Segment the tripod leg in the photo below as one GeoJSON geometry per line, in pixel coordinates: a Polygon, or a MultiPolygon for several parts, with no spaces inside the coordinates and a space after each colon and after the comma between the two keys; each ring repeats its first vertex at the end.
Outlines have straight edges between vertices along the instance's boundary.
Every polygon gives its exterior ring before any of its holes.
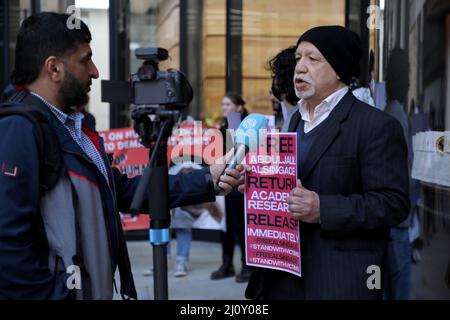
{"type": "Polygon", "coordinates": [[[154,268],[154,300],[168,300],[168,283],[167,260],[167,244],[157,245],[153,244],[154,268]]]}
{"type": "Polygon", "coordinates": [[[170,235],[168,227],[163,229],[150,229],[150,241],[153,247],[154,281],[154,300],[168,300],[167,259],[167,245],[169,242],[169,237],[170,235]]]}

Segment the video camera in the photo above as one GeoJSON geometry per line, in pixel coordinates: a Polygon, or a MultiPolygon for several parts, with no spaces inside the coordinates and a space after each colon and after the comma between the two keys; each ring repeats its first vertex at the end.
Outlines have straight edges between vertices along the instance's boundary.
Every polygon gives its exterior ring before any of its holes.
{"type": "Polygon", "coordinates": [[[193,97],[193,91],[184,74],[178,71],[168,72],[159,71],[158,62],[168,59],[168,51],[161,48],[142,48],[136,50],[135,54],[138,59],[144,60],[143,64],[136,73],[131,76],[128,82],[122,81],[102,81],[102,101],[117,104],[132,104],[131,115],[134,121],[134,129],[140,137],[140,142],[149,149],[149,164],[142,175],[134,195],[130,208],[132,213],[139,213],[144,206],[151,213],[150,230],[150,241],[154,249],[155,299],[168,299],[167,266],[167,252],[166,247],[169,239],[170,213],[168,172],[167,141],[171,134],[175,123],[181,119],[182,108],[187,107],[193,97]]]}
{"type": "Polygon", "coordinates": [[[193,97],[193,91],[184,74],[178,71],[168,72],[160,71],[158,66],[160,61],[167,60],[169,56],[167,50],[162,48],[139,48],[135,50],[135,56],[139,59],[144,61],[142,66],[138,69],[137,73],[132,74],[129,82],[113,80],[102,80],[101,88],[102,96],[102,101],[117,104],[151,105],[166,106],[171,108],[180,109],[187,106],[191,101],[193,97]]]}

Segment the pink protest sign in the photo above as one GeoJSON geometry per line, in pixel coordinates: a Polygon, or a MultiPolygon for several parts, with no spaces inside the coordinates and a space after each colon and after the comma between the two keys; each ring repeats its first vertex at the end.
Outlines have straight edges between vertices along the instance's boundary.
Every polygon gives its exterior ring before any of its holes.
{"type": "Polygon", "coordinates": [[[246,259],[248,265],[285,271],[301,277],[300,240],[299,223],[289,215],[287,200],[289,193],[296,185],[297,171],[296,146],[296,133],[269,133],[257,151],[248,153],[245,161],[252,171],[246,175],[245,213],[246,233],[246,259]]]}

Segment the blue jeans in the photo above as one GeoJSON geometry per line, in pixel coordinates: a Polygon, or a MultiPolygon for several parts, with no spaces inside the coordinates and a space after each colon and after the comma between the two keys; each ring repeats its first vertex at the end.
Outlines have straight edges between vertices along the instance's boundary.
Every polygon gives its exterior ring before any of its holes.
{"type": "Polygon", "coordinates": [[[407,300],[410,298],[411,278],[411,248],[409,240],[409,232],[408,228],[397,228],[391,228],[390,239],[387,252],[387,257],[384,281],[384,300],[407,300]]]}
{"type": "Polygon", "coordinates": [[[179,262],[188,262],[189,260],[190,249],[192,240],[192,231],[190,228],[186,228],[180,229],[181,228],[177,228],[173,230],[175,230],[177,242],[177,246],[176,261],[179,262]]]}

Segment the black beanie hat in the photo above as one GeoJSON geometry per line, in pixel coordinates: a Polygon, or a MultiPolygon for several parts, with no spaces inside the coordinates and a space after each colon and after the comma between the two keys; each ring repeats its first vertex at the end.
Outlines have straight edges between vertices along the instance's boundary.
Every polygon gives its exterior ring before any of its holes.
{"type": "Polygon", "coordinates": [[[352,77],[358,78],[360,73],[360,68],[359,64],[362,54],[361,42],[359,36],[349,29],[337,25],[335,26],[321,26],[313,28],[305,32],[299,39],[297,43],[297,48],[301,41],[309,42],[317,48],[325,58],[343,82],[349,85],[352,77]]]}

